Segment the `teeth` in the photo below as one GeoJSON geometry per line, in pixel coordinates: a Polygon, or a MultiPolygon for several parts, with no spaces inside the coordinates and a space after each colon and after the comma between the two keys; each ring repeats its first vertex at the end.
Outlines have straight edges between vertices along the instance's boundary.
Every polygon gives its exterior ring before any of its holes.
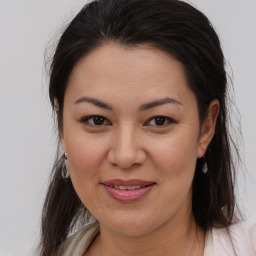
{"type": "Polygon", "coordinates": [[[132,186],[112,186],[115,188],[121,190],[133,190],[138,189],[146,186],[140,185],[134,185],[132,186]]]}

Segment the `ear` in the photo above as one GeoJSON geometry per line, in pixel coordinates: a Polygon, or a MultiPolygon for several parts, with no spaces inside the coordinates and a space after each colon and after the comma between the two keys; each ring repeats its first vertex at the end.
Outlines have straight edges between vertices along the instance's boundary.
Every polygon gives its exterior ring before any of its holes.
{"type": "Polygon", "coordinates": [[[213,99],[215,100],[212,100],[209,106],[207,115],[205,119],[202,124],[201,129],[199,141],[198,154],[198,158],[199,158],[203,157],[207,149],[207,148],[211,141],[213,137],[214,136],[216,123],[219,112],[220,104],[218,100],[217,99],[213,99]]]}
{"type": "Polygon", "coordinates": [[[59,110],[59,104],[57,99],[55,97],[54,99],[54,108],[56,111],[57,113],[59,110]]]}
{"type": "MultiPolygon", "coordinates": [[[[60,140],[63,151],[64,152],[66,152],[64,139],[64,135],[63,132],[60,131],[60,129],[58,129],[59,135],[60,140]]],[[[59,111],[59,104],[57,99],[55,97],[54,99],[54,108],[57,113],[58,116],[59,112],[58,114],[59,111]]]]}
{"type": "Polygon", "coordinates": [[[63,152],[65,153],[66,152],[66,148],[65,143],[63,136],[62,136],[61,140],[61,144],[63,152]]]}

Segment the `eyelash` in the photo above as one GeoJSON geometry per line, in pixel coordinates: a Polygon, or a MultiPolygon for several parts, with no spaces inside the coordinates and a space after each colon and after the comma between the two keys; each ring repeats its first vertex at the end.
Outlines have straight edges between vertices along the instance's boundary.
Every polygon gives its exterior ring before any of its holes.
{"type": "MultiPolygon", "coordinates": [[[[169,125],[177,123],[178,122],[173,119],[165,116],[153,116],[147,121],[146,122],[143,126],[154,126],[159,128],[168,126],[169,125]],[[148,125],[151,121],[155,120],[155,124],[157,120],[157,118],[160,122],[164,120],[164,124],[160,125],[148,125]],[[167,121],[167,125],[166,123],[167,121]]],[[[87,116],[82,118],[81,121],[83,124],[94,127],[99,127],[111,125],[111,124],[105,117],[98,115],[90,115],[92,116],[87,116]],[[101,124],[96,124],[95,125],[95,121],[98,119],[96,118],[101,119],[97,121],[99,121],[104,122],[101,124]],[[89,123],[91,119],[94,123],[94,124],[90,123],[89,123]]]]}
{"type": "Polygon", "coordinates": [[[150,126],[155,126],[159,127],[159,128],[168,126],[169,125],[177,123],[178,122],[173,119],[169,117],[163,116],[154,116],[150,118],[146,123],[147,124],[153,120],[155,120],[156,123],[157,119],[159,120],[157,121],[163,121],[160,119],[164,119],[165,124],[167,122],[168,122],[167,124],[159,125],[152,125],[150,126]]]}
{"type": "Polygon", "coordinates": [[[82,118],[81,121],[83,123],[89,126],[93,126],[95,127],[99,126],[99,127],[107,125],[111,125],[111,124],[105,117],[98,115],[90,115],[92,116],[87,116],[82,118]],[[90,124],[89,121],[97,118],[108,122],[107,124],[98,124],[98,125],[94,123],[95,124],[90,124]]]}

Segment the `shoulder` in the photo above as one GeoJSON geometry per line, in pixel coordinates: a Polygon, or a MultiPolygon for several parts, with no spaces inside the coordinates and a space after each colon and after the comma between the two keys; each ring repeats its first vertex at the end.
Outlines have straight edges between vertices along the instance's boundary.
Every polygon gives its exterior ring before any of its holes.
{"type": "Polygon", "coordinates": [[[69,237],[67,239],[63,244],[61,247],[61,251],[60,255],[63,256],[82,256],[99,232],[99,226],[98,222],[96,222],[85,226],[69,237]]]}
{"type": "Polygon", "coordinates": [[[230,226],[226,228],[213,228],[212,231],[214,254],[215,255],[225,255],[230,256],[241,255],[256,256],[256,225],[251,226],[246,222],[240,222],[230,226]]]}

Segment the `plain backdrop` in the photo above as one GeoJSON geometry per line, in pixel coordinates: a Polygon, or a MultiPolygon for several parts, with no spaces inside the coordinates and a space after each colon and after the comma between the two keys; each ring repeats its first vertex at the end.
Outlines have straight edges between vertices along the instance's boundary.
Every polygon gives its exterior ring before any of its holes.
{"type": "MultiPolygon", "coordinates": [[[[42,1],[26,0],[0,0],[0,169],[0,255],[27,256],[32,254],[38,240],[40,227],[40,215],[48,177],[54,158],[56,144],[51,111],[47,93],[47,73],[44,68],[44,57],[46,48],[53,47],[62,29],[86,2],[81,0],[46,0],[42,1]]],[[[212,22],[220,37],[227,60],[229,64],[228,69],[233,78],[236,104],[241,116],[241,123],[243,139],[237,144],[241,151],[243,166],[238,170],[239,188],[239,200],[246,215],[251,220],[256,222],[256,102],[256,7],[256,0],[192,0],[190,2],[204,12],[212,22]]],[[[233,130],[237,131],[237,125],[232,125],[233,130]]]]}

